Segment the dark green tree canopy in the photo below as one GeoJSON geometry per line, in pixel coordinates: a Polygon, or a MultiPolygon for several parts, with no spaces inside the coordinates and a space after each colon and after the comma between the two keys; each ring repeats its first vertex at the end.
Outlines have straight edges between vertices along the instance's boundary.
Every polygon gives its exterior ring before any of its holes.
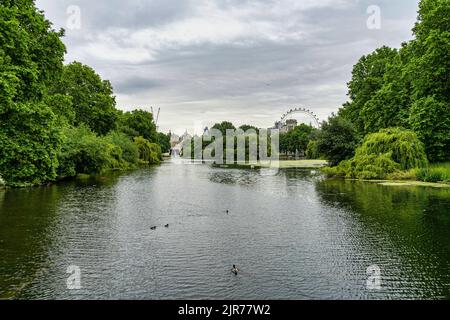
{"type": "Polygon", "coordinates": [[[8,185],[19,186],[31,184],[37,184],[52,180],[56,177],[56,169],[58,165],[57,155],[60,145],[60,136],[56,124],[55,117],[51,110],[45,103],[43,98],[48,90],[49,84],[60,76],[60,72],[63,66],[65,47],[59,38],[64,34],[52,29],[52,25],[34,5],[34,1],[29,0],[11,1],[0,2],[0,155],[0,174],[6,181],[8,185]]]}
{"type": "Polygon", "coordinates": [[[227,121],[224,121],[220,123],[216,123],[212,128],[212,129],[216,129],[220,131],[221,131],[222,135],[225,136],[226,136],[226,130],[236,130],[236,128],[232,123],[227,121]]]}
{"type": "Polygon", "coordinates": [[[116,122],[118,117],[115,99],[113,95],[113,90],[110,82],[106,80],[102,80],[100,76],[91,68],[78,62],[74,62],[64,67],[63,73],[60,79],[53,88],[52,93],[66,95],[72,97],[73,110],[75,114],[75,125],[85,124],[95,132],[101,135],[105,135],[110,131],[116,128],[116,122]]]}
{"type": "Polygon", "coordinates": [[[152,143],[157,142],[158,138],[157,136],[156,125],[154,122],[152,113],[141,109],[137,109],[130,112],[123,113],[120,117],[120,126],[122,131],[133,137],[137,137],[140,136],[152,143]]]}
{"type": "Polygon", "coordinates": [[[359,143],[358,133],[352,123],[342,117],[334,115],[327,120],[329,121],[323,123],[317,138],[317,149],[318,153],[324,155],[326,159],[330,161],[333,166],[344,160],[351,158],[354,154],[355,150],[359,143]]]}

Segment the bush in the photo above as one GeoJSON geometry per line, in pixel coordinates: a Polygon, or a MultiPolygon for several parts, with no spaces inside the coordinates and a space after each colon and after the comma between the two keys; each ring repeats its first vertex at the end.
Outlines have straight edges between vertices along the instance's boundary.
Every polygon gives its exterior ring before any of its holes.
{"type": "Polygon", "coordinates": [[[375,154],[391,154],[391,159],[400,165],[400,169],[405,170],[413,168],[419,168],[427,166],[428,163],[423,143],[418,138],[416,134],[412,131],[399,128],[388,128],[372,134],[367,135],[361,147],[356,150],[356,157],[364,155],[375,154]]]}
{"type": "Polygon", "coordinates": [[[371,134],[366,137],[362,146],[357,149],[354,157],[349,160],[341,162],[337,167],[323,170],[328,174],[360,179],[383,179],[399,174],[400,170],[405,170],[427,166],[427,161],[423,145],[419,140],[414,132],[398,128],[393,128],[389,129],[384,129],[377,133],[371,134]]]}
{"type": "Polygon", "coordinates": [[[36,104],[32,103],[19,103],[10,108],[0,109],[0,171],[7,185],[15,187],[21,187],[35,185],[56,179],[56,169],[58,166],[57,154],[60,147],[60,132],[56,125],[56,117],[48,107],[41,103],[36,104]]]}
{"type": "Polygon", "coordinates": [[[93,174],[100,173],[106,170],[131,169],[135,167],[138,163],[138,147],[125,135],[117,132],[113,132],[103,138],[98,136],[86,126],[74,127],[64,129],[64,133],[63,146],[59,155],[60,166],[58,171],[59,177],[72,177],[78,174],[93,174]]]}
{"type": "Polygon", "coordinates": [[[392,173],[388,175],[388,179],[391,180],[415,180],[419,169],[409,169],[411,170],[403,171],[397,171],[392,173]]]}
{"type": "Polygon", "coordinates": [[[129,169],[133,168],[137,166],[139,162],[139,150],[137,146],[126,134],[117,131],[113,131],[107,135],[106,139],[112,144],[120,147],[122,152],[121,157],[122,162],[121,166],[125,168],[125,169],[129,169]]]}
{"type": "Polygon", "coordinates": [[[162,159],[162,155],[161,148],[158,144],[152,143],[142,137],[137,137],[133,139],[135,144],[138,148],[139,152],[139,159],[142,165],[143,164],[158,164],[160,163],[162,159]]]}
{"type": "Polygon", "coordinates": [[[378,155],[374,154],[366,155],[360,154],[349,160],[341,162],[337,167],[324,169],[325,173],[331,175],[342,176],[347,178],[360,179],[385,179],[390,174],[399,170],[400,165],[391,159],[391,153],[378,155]]]}
{"type": "Polygon", "coordinates": [[[443,163],[441,164],[435,164],[430,166],[426,168],[419,169],[416,174],[416,176],[417,180],[427,182],[450,182],[450,163],[443,163]]]}
{"type": "MultiPolygon", "coordinates": [[[[63,144],[59,157],[60,166],[58,171],[59,177],[73,177],[80,173],[87,174],[99,173],[106,168],[111,161],[108,158],[106,151],[108,147],[105,139],[100,138],[86,126],[65,128],[63,131],[63,144]]],[[[108,150],[110,153],[112,150],[108,150]]]]}

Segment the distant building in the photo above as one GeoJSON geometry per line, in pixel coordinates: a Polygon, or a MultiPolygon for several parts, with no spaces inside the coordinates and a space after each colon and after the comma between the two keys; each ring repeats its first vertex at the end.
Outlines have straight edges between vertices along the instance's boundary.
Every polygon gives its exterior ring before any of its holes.
{"type": "Polygon", "coordinates": [[[271,130],[279,130],[280,133],[286,133],[291,131],[295,129],[298,125],[298,121],[295,119],[289,119],[284,123],[280,121],[275,122],[275,123],[274,127],[268,129],[271,130]]]}
{"type": "Polygon", "coordinates": [[[283,128],[285,132],[289,132],[293,130],[297,127],[298,123],[299,122],[295,119],[290,119],[286,120],[286,123],[283,128]]]}

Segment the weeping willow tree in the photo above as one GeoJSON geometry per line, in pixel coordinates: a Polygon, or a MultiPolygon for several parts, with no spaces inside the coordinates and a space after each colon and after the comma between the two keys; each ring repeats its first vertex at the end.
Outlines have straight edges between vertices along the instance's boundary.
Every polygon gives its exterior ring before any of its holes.
{"type": "Polygon", "coordinates": [[[326,172],[333,175],[344,176],[348,178],[367,179],[384,179],[390,174],[402,170],[426,167],[428,163],[423,143],[419,139],[416,134],[412,131],[399,128],[388,128],[372,134],[367,135],[363,143],[356,151],[355,155],[352,159],[341,162],[337,167],[324,169],[326,172]]]}
{"type": "Polygon", "coordinates": [[[158,144],[152,143],[142,137],[135,137],[134,140],[135,145],[138,147],[139,153],[139,157],[141,164],[157,164],[161,162],[162,156],[161,148],[158,144]]]}
{"type": "Polygon", "coordinates": [[[400,165],[400,170],[407,170],[413,168],[420,168],[426,166],[428,163],[423,143],[420,141],[415,132],[399,128],[388,128],[367,136],[366,137],[361,147],[357,149],[355,158],[373,154],[378,155],[389,153],[392,160],[400,165]]]}

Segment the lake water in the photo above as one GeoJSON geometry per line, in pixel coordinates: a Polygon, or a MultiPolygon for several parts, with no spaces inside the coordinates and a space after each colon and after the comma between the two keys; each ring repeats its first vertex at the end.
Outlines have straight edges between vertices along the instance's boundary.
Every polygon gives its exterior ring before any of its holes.
{"type": "Polygon", "coordinates": [[[450,298],[450,189],[382,186],[374,183],[325,179],[318,171],[294,169],[280,170],[253,170],[225,169],[169,161],[160,166],[128,173],[62,183],[54,186],[22,190],[0,190],[0,297],[26,299],[344,299],[450,298]],[[374,289],[367,286],[367,267],[377,265],[381,272],[381,288],[374,289]],[[81,290],[68,290],[69,266],[78,266],[81,273],[81,290]],[[234,263],[243,271],[237,277],[229,271],[234,263]]]}

